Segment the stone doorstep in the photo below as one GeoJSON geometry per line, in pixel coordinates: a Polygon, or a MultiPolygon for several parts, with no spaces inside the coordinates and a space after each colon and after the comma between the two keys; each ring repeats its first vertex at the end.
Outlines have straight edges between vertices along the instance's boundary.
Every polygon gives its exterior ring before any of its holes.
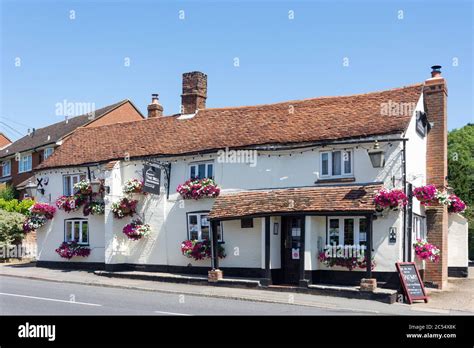
{"type": "Polygon", "coordinates": [[[113,278],[123,278],[144,280],[177,283],[183,283],[204,285],[245,288],[256,288],[263,290],[282,292],[295,292],[299,293],[359,299],[374,300],[385,303],[392,304],[396,302],[397,290],[377,288],[372,292],[361,292],[359,286],[341,286],[314,284],[307,287],[287,286],[262,286],[258,279],[229,278],[227,277],[214,282],[209,282],[206,276],[152,272],[132,271],[120,271],[114,272],[98,270],[93,274],[113,278]]]}

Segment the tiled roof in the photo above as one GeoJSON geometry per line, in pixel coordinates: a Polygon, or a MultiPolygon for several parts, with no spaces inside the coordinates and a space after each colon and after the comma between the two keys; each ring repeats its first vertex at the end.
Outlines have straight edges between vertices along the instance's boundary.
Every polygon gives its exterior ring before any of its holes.
{"type": "Polygon", "coordinates": [[[128,155],[132,158],[151,155],[173,155],[209,151],[228,147],[232,148],[268,144],[287,144],[361,137],[375,135],[400,133],[406,130],[411,116],[384,116],[381,111],[384,103],[409,103],[416,104],[421,94],[421,84],[373,93],[341,97],[326,97],[264,105],[222,108],[212,108],[201,110],[193,117],[180,119],[177,115],[147,119],[143,121],[117,124],[87,129],[80,129],[65,141],[60,149],[38,167],[48,168],[75,165],[121,159],[128,155]]]}
{"type": "MultiPolygon", "coordinates": [[[[25,136],[14,142],[6,148],[0,151],[0,158],[13,155],[16,153],[30,150],[50,144],[53,144],[79,127],[85,125],[91,121],[88,114],[82,115],[70,118],[66,121],[62,121],[39,129],[35,129],[34,133],[25,136]]],[[[127,100],[123,100],[117,103],[95,110],[94,116],[94,120],[98,119],[119,106],[129,101],[127,100]]]]}
{"type": "Polygon", "coordinates": [[[375,192],[381,188],[381,184],[371,184],[367,185],[353,185],[275,189],[269,190],[255,190],[232,193],[222,194],[216,198],[209,215],[210,219],[222,219],[239,218],[247,216],[256,216],[271,213],[314,212],[369,212],[374,211],[373,199],[375,192]]]}

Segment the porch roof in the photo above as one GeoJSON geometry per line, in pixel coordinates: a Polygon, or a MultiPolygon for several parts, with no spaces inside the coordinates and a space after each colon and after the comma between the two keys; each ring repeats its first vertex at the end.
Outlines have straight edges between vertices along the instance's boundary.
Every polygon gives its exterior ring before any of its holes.
{"type": "Polygon", "coordinates": [[[374,195],[383,185],[379,183],[373,183],[362,185],[351,185],[308,187],[256,190],[243,191],[231,193],[224,193],[217,197],[211,210],[209,216],[210,219],[224,219],[239,218],[251,216],[261,216],[271,214],[287,213],[334,212],[370,212],[376,210],[373,201],[374,195]]]}

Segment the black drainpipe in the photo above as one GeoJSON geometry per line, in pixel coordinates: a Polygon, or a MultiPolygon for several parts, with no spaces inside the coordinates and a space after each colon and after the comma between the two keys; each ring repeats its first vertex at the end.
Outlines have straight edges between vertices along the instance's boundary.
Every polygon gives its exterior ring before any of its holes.
{"type": "Polygon", "coordinates": [[[408,262],[412,262],[412,258],[411,247],[413,243],[412,237],[413,235],[413,199],[412,184],[408,182],[408,187],[407,191],[408,201],[407,207],[408,211],[407,222],[407,231],[408,243],[407,252],[408,250],[407,260],[408,262]]]}
{"type": "MultiPolygon", "coordinates": [[[[403,261],[407,263],[407,254],[408,248],[406,242],[407,244],[407,208],[406,206],[403,210],[403,236],[402,240],[403,246],[403,261]]],[[[402,168],[403,174],[402,172],[403,190],[406,195],[407,194],[406,175],[406,141],[407,140],[403,139],[402,161],[402,168]]]]}

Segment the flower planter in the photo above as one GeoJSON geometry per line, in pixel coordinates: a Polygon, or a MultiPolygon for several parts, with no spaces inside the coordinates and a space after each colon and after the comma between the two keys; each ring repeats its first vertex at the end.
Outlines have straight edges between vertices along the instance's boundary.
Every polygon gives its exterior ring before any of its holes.
{"type": "Polygon", "coordinates": [[[386,190],[388,189],[382,189],[374,196],[374,203],[376,207],[376,211],[380,213],[386,210],[398,210],[406,206],[408,202],[408,198],[402,190],[398,189],[386,190]]]}
{"type": "Polygon", "coordinates": [[[149,235],[151,231],[151,227],[147,224],[143,224],[143,222],[142,221],[138,219],[134,219],[132,222],[124,226],[123,231],[124,234],[130,239],[134,240],[138,240],[149,235]]]}
{"type": "Polygon", "coordinates": [[[26,233],[33,231],[45,225],[47,221],[53,219],[56,209],[55,207],[46,203],[41,203],[37,202],[32,206],[29,209],[28,215],[23,224],[23,231],[26,233]]]}
{"type": "Polygon", "coordinates": [[[183,184],[177,187],[177,192],[181,195],[183,199],[194,199],[196,200],[207,197],[217,197],[220,193],[220,188],[216,184],[213,179],[207,178],[201,179],[191,179],[187,181],[183,184]]]}
{"type": "MultiPolygon", "coordinates": [[[[198,241],[196,240],[184,240],[181,245],[181,251],[183,255],[189,258],[192,258],[197,261],[200,260],[207,259],[211,257],[211,244],[209,240],[198,241]]],[[[226,256],[224,247],[220,244],[218,244],[218,258],[225,258],[226,256]]]]}
{"type": "Polygon", "coordinates": [[[87,257],[90,255],[91,249],[85,246],[80,245],[75,242],[64,242],[55,250],[59,255],[59,256],[63,258],[70,259],[73,257],[78,256],[83,257],[87,257]]]}
{"type": "Polygon", "coordinates": [[[123,197],[120,201],[116,202],[113,203],[111,209],[113,213],[115,218],[120,219],[121,219],[127,216],[133,217],[136,212],[136,209],[138,202],[137,200],[132,200],[126,197],[123,197]]]}
{"type": "Polygon", "coordinates": [[[434,263],[439,262],[441,253],[440,249],[436,246],[427,242],[426,240],[417,239],[417,240],[413,245],[413,246],[415,250],[415,254],[419,260],[429,261],[434,263]]]}

